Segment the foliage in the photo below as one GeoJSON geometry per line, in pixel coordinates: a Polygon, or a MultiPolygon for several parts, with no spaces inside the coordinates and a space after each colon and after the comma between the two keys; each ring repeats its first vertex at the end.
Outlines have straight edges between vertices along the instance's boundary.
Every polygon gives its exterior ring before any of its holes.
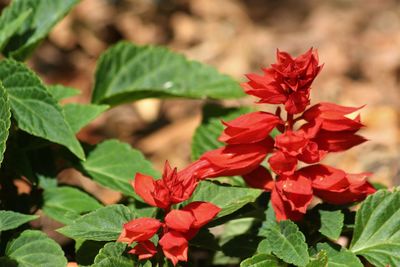
{"type": "Polygon", "coordinates": [[[91,103],[64,103],[65,99],[79,94],[79,90],[62,85],[47,84],[24,62],[52,29],[79,1],[75,0],[13,0],[0,16],[0,51],[4,57],[0,61],[0,232],[0,266],[32,266],[65,267],[68,260],[79,262],[80,266],[104,267],[121,266],[170,266],[185,261],[198,266],[239,264],[243,267],[280,266],[362,266],[367,262],[376,266],[400,266],[400,191],[383,189],[376,191],[366,180],[367,174],[349,174],[337,169],[317,163],[329,152],[343,151],[366,140],[355,134],[362,125],[358,117],[351,119],[345,116],[359,109],[321,103],[307,109],[310,85],[321,68],[313,49],[296,59],[278,51],[278,63],[265,72],[273,76],[274,83],[264,76],[248,75],[250,81],[244,85],[246,93],[259,97],[262,103],[283,104],[288,118],[281,119],[281,108],[272,113],[254,111],[248,107],[224,107],[218,100],[243,97],[243,91],[235,80],[202,63],[193,61],[164,47],[138,45],[125,42],[118,43],[103,53],[98,60],[92,91],[91,103]],[[91,145],[81,142],[76,135],[96,118],[114,106],[146,98],[183,98],[204,100],[203,117],[193,137],[191,149],[193,163],[175,172],[167,163],[162,176],[139,150],[119,140],[107,140],[91,145]],[[118,203],[106,205],[82,188],[60,183],[57,177],[64,169],[72,169],[91,179],[93,183],[119,193],[118,203]],[[54,220],[63,225],[56,232],[75,241],[75,252],[70,243],[62,247],[45,233],[37,229],[35,220],[45,218],[54,220]],[[307,211],[314,195],[326,202],[307,211]],[[207,254],[207,264],[193,257],[198,250],[207,254]],[[299,121],[305,121],[300,135],[292,125],[299,121]],[[343,237],[352,241],[342,247],[335,243],[343,237]],[[298,160],[314,165],[297,169],[298,160]],[[29,189],[21,193],[16,184],[24,184],[29,189]],[[355,202],[362,203],[353,218],[355,202]],[[300,70],[284,66],[294,63],[300,70]],[[301,81],[293,84],[293,76],[301,81]],[[269,169],[277,174],[274,180],[269,169]],[[292,138],[302,139],[297,144],[292,138]]]}

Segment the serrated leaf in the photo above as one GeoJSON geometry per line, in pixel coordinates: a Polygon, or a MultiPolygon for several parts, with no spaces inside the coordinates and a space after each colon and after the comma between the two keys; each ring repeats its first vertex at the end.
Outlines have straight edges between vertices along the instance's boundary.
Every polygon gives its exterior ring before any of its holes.
{"type": "Polygon", "coordinates": [[[80,239],[100,241],[112,241],[117,239],[122,230],[123,224],[135,218],[135,214],[127,207],[123,205],[118,204],[112,205],[101,208],[82,216],[70,224],[58,230],[57,231],[73,239],[80,239]]]}
{"type": "Polygon", "coordinates": [[[340,237],[344,223],[344,215],[340,210],[334,211],[319,210],[321,222],[321,226],[319,230],[320,233],[331,239],[336,240],[340,237]]]}
{"type": "Polygon", "coordinates": [[[283,263],[278,259],[274,256],[266,254],[257,254],[252,257],[245,260],[241,262],[240,267],[282,267],[287,265],[283,263]]]}
{"type": "Polygon", "coordinates": [[[400,191],[390,192],[386,190],[380,190],[374,194],[369,196],[362,204],[356,215],[356,220],[353,237],[350,247],[351,251],[356,254],[365,257],[369,262],[378,267],[383,267],[388,265],[393,266],[400,266],[400,191]]]}
{"type": "Polygon", "coordinates": [[[126,257],[122,256],[126,248],[126,244],[115,242],[117,243],[108,243],[100,250],[98,255],[95,257],[94,264],[90,266],[92,267],[132,267],[134,263],[132,260],[126,257]]]}
{"type": "Polygon", "coordinates": [[[67,104],[63,106],[65,118],[74,133],[77,133],[82,128],[88,124],[106,110],[110,107],[107,105],[84,104],[74,104],[70,103],[72,104],[67,104]]]}
{"type": "Polygon", "coordinates": [[[6,149],[6,142],[8,138],[10,125],[11,124],[10,117],[11,119],[10,105],[8,95],[5,89],[1,83],[0,84],[0,167],[4,157],[4,153],[6,149]]]}
{"type": "Polygon", "coordinates": [[[74,88],[61,85],[48,85],[47,88],[50,93],[57,102],[64,99],[74,96],[79,95],[80,93],[80,91],[74,88]]]}
{"type": "Polygon", "coordinates": [[[67,265],[67,261],[61,248],[56,242],[41,231],[31,230],[26,230],[20,234],[17,238],[8,243],[5,254],[9,258],[18,262],[18,267],[36,267],[40,266],[53,267],[64,267],[67,265]]]}
{"type": "Polygon", "coordinates": [[[332,245],[325,243],[318,243],[317,246],[317,250],[320,251],[324,251],[327,253],[328,259],[328,263],[327,267],[349,267],[347,266],[356,267],[363,267],[363,265],[356,255],[350,251],[344,248],[340,248],[340,246],[339,246],[335,249],[332,245]]]}
{"type": "Polygon", "coordinates": [[[210,202],[216,205],[222,209],[219,213],[217,217],[219,218],[225,216],[234,212],[242,207],[247,204],[255,201],[260,195],[263,191],[258,189],[235,187],[231,186],[219,185],[212,182],[206,181],[202,181],[197,187],[192,197],[187,202],[200,201],[205,201],[210,202]]]}
{"type": "Polygon", "coordinates": [[[2,60],[0,63],[0,78],[9,96],[12,114],[16,121],[19,128],[31,134],[65,146],[80,159],[85,159],[83,150],[71,129],[65,120],[64,116],[61,109],[51,95],[43,85],[37,76],[23,64],[12,60],[2,60]]]}
{"type": "Polygon", "coordinates": [[[21,225],[33,220],[37,219],[39,217],[36,215],[28,215],[12,211],[1,210],[0,213],[0,231],[4,231],[16,228],[20,226],[21,225]]]}
{"type": "Polygon", "coordinates": [[[328,256],[326,251],[323,250],[321,251],[313,257],[310,258],[310,262],[305,266],[308,267],[328,267],[328,256]]]}
{"type": "Polygon", "coordinates": [[[172,52],[167,49],[162,47],[146,46],[138,46],[125,42],[121,42],[106,51],[101,57],[97,66],[92,99],[92,103],[104,103],[114,105],[129,101],[152,97],[166,97],[209,98],[223,99],[230,98],[237,98],[244,95],[239,85],[231,77],[219,73],[212,67],[193,61],[189,61],[182,55],[172,52]]]}
{"type": "Polygon", "coordinates": [[[236,118],[241,115],[251,112],[252,109],[244,107],[240,108],[226,108],[213,104],[208,104],[203,107],[203,116],[201,125],[197,127],[194,135],[192,141],[192,159],[196,160],[204,153],[211,150],[216,149],[225,145],[224,143],[217,140],[221,134],[224,128],[223,123],[222,125],[221,120],[228,121],[236,118]]]}
{"type": "Polygon", "coordinates": [[[73,220],[78,218],[80,214],[92,211],[97,209],[103,207],[98,201],[86,193],[75,188],[66,186],[61,187],[49,188],[44,189],[43,196],[44,204],[42,208],[43,212],[48,216],[56,220],[65,224],[70,224],[73,220]]]}
{"type": "Polygon", "coordinates": [[[130,145],[121,142],[117,140],[109,140],[100,144],[93,150],[89,154],[86,161],[82,163],[82,166],[95,181],[104,186],[120,192],[126,195],[135,196],[135,194],[130,184],[137,172],[158,177],[158,172],[154,170],[150,162],[146,160],[140,151],[131,148],[130,145]]]}
{"type": "Polygon", "coordinates": [[[267,234],[265,239],[270,243],[270,247],[273,253],[279,258],[288,263],[293,264],[297,266],[304,266],[308,264],[309,260],[308,247],[305,242],[305,238],[303,234],[298,229],[297,225],[290,221],[282,221],[276,224],[270,224],[266,231],[267,234]]]}
{"type": "Polygon", "coordinates": [[[12,18],[12,15],[16,16],[29,10],[32,10],[31,14],[23,19],[23,23],[18,23],[18,30],[14,32],[4,49],[5,54],[19,60],[24,60],[33,50],[47,35],[56,23],[64,17],[73,6],[79,2],[79,0],[13,0],[7,10],[10,14],[9,17],[12,18]]]}

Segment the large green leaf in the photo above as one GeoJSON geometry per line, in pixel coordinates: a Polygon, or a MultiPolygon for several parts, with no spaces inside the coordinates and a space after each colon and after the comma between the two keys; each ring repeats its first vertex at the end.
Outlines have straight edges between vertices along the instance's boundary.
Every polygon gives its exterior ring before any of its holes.
{"type": "Polygon", "coordinates": [[[224,146],[224,143],[217,140],[221,134],[224,128],[223,123],[222,125],[221,120],[228,121],[234,119],[239,116],[248,113],[253,109],[244,107],[240,108],[226,108],[213,104],[208,104],[203,107],[203,116],[201,124],[196,130],[192,140],[192,159],[197,160],[201,155],[207,151],[213,150],[218,148],[224,146]]]}
{"type": "Polygon", "coordinates": [[[193,61],[188,61],[184,56],[174,53],[163,47],[143,46],[138,46],[125,42],[121,42],[108,50],[101,57],[97,66],[92,102],[97,103],[105,103],[115,105],[124,102],[151,97],[166,97],[213,98],[220,99],[241,97],[243,94],[242,90],[237,83],[228,76],[220,74],[212,67],[193,61]]]}
{"type": "Polygon", "coordinates": [[[73,132],[77,133],[81,129],[97,117],[109,107],[108,105],[83,104],[74,104],[70,103],[72,104],[67,104],[63,106],[64,113],[66,121],[68,122],[73,132]]]}
{"type": "Polygon", "coordinates": [[[240,267],[282,267],[287,265],[283,263],[279,260],[279,259],[271,255],[263,254],[257,254],[252,257],[247,259],[242,262],[241,261],[240,267]]]}
{"type": "Polygon", "coordinates": [[[51,95],[43,85],[38,77],[23,64],[12,60],[2,60],[0,63],[0,78],[9,96],[12,114],[16,121],[19,128],[31,134],[65,146],[79,158],[84,159],[84,155],[83,150],[70,127],[65,120],[63,113],[61,109],[51,95]]]}
{"type": "Polygon", "coordinates": [[[293,264],[297,266],[304,266],[308,264],[309,260],[308,247],[305,242],[305,238],[303,234],[298,229],[297,225],[290,221],[282,221],[275,224],[268,224],[268,227],[265,229],[266,233],[266,239],[269,244],[269,248],[274,254],[285,262],[293,264]]]}
{"type": "Polygon", "coordinates": [[[94,264],[90,266],[93,267],[132,267],[135,263],[130,259],[126,257],[122,256],[126,248],[126,244],[116,242],[116,243],[112,242],[114,243],[108,243],[100,250],[98,255],[95,257],[94,264]]]}
{"type": "Polygon", "coordinates": [[[44,203],[42,209],[45,214],[50,217],[60,222],[67,224],[71,223],[73,220],[78,218],[80,214],[92,211],[102,207],[102,205],[95,199],[86,193],[75,188],[66,186],[61,186],[63,187],[45,188],[43,193],[44,203]]]}
{"type": "Polygon", "coordinates": [[[98,145],[94,150],[90,152],[86,161],[82,163],[83,167],[94,180],[104,186],[123,193],[122,194],[134,196],[135,195],[130,183],[134,178],[135,174],[138,172],[154,176],[158,176],[158,172],[154,170],[150,163],[144,157],[140,151],[132,149],[130,145],[121,142],[117,140],[108,140],[98,145]]]}
{"type": "Polygon", "coordinates": [[[121,232],[123,227],[123,224],[135,218],[135,214],[127,207],[123,205],[117,204],[116,205],[112,205],[101,208],[82,216],[70,224],[58,230],[61,233],[73,239],[79,239],[101,241],[112,241],[117,239],[121,232]]]}
{"type": "Polygon", "coordinates": [[[350,251],[344,248],[340,248],[339,246],[336,248],[332,245],[325,243],[318,243],[317,246],[317,250],[321,252],[324,251],[327,253],[328,258],[328,262],[327,267],[349,267],[347,266],[356,267],[363,267],[363,265],[356,255],[350,251]]]}
{"type": "Polygon", "coordinates": [[[193,195],[187,202],[198,201],[205,201],[210,202],[216,205],[222,209],[218,215],[218,217],[222,217],[232,213],[249,203],[254,202],[260,195],[264,191],[257,189],[248,188],[244,188],[229,186],[219,185],[215,183],[207,181],[202,181],[198,186],[195,191],[193,195]]]}
{"type": "Polygon", "coordinates": [[[319,230],[320,233],[331,239],[336,240],[338,239],[341,233],[343,227],[344,221],[344,214],[339,210],[335,211],[331,211],[319,210],[321,221],[321,226],[319,230]]]}
{"type": "Polygon", "coordinates": [[[53,267],[64,267],[67,265],[67,261],[61,248],[56,242],[41,231],[29,230],[25,230],[20,236],[8,243],[5,254],[8,257],[18,263],[18,267],[36,267],[40,266],[53,267]]]}
{"type": "Polygon", "coordinates": [[[12,23],[12,24],[15,29],[11,37],[4,50],[5,54],[11,56],[16,59],[22,60],[26,58],[47,35],[55,24],[64,17],[73,6],[79,2],[79,0],[13,0],[11,4],[7,9],[7,13],[1,15],[4,16],[4,24],[12,23]],[[26,14],[27,11],[31,11],[30,15],[20,19],[21,14],[26,14]],[[18,19],[18,23],[14,21],[18,19]]]}
{"type": "Polygon", "coordinates": [[[11,118],[10,106],[9,102],[8,95],[2,84],[0,82],[0,167],[3,160],[3,155],[6,149],[6,142],[8,137],[10,125],[10,116],[11,118]]]}
{"type": "Polygon", "coordinates": [[[400,191],[390,192],[386,190],[380,190],[369,197],[362,203],[361,207],[356,214],[356,220],[353,238],[351,243],[350,250],[357,255],[361,255],[374,265],[379,267],[383,267],[388,265],[393,266],[400,266],[400,191]]]}
{"type": "Polygon", "coordinates": [[[29,215],[18,213],[19,212],[1,210],[0,213],[0,232],[3,231],[13,229],[18,227],[23,224],[38,218],[38,216],[34,215],[29,215]]]}

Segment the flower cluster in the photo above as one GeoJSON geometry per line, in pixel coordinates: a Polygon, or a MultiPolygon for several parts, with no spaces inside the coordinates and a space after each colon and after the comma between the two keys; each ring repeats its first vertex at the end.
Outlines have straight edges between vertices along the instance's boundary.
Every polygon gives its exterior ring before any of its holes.
{"type": "Polygon", "coordinates": [[[134,242],[137,244],[127,253],[138,255],[138,259],[148,259],[157,254],[157,247],[151,240],[157,233],[159,238],[158,244],[164,255],[176,265],[178,261],[187,261],[188,247],[188,241],[194,237],[200,229],[214,218],[219,213],[220,208],[211,203],[198,201],[190,203],[180,209],[171,209],[172,204],[177,204],[189,199],[197,185],[198,181],[189,171],[183,171],[178,173],[176,169],[171,169],[170,165],[166,161],[163,174],[161,179],[155,180],[150,176],[138,173],[136,175],[132,185],[136,193],[148,204],[163,209],[165,215],[163,221],[153,218],[141,218],[132,220],[123,225],[123,230],[118,239],[119,242],[124,242],[130,245],[134,242]]]}
{"type": "Polygon", "coordinates": [[[200,159],[190,165],[185,169],[201,179],[223,176],[242,175],[249,186],[271,191],[271,201],[278,220],[290,219],[299,220],[303,217],[314,195],[328,203],[337,204],[346,204],[361,200],[376,191],[366,179],[370,173],[352,174],[319,163],[328,153],[344,151],[362,143],[367,140],[356,133],[363,127],[359,115],[352,118],[350,115],[363,107],[346,107],[330,103],[320,103],[310,107],[310,92],[312,83],[322,68],[319,62],[316,50],[311,49],[297,58],[292,58],[288,53],[277,51],[277,63],[263,70],[265,75],[247,74],[249,81],[241,85],[246,93],[260,98],[258,103],[283,104],[286,116],[282,116],[282,108],[278,106],[275,113],[255,112],[243,115],[231,121],[222,123],[226,126],[219,140],[226,143],[224,147],[204,153],[200,159]],[[269,154],[268,163],[270,168],[276,175],[275,180],[262,164],[269,154]],[[279,133],[273,140],[270,135],[275,127],[279,133]],[[299,169],[299,162],[310,165],[299,169]]]}

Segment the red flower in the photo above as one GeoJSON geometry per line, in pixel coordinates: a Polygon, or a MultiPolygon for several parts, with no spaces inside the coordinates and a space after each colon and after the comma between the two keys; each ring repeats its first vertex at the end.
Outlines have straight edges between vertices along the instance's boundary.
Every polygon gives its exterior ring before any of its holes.
{"type": "Polygon", "coordinates": [[[247,75],[249,82],[245,83],[242,85],[246,93],[261,98],[260,103],[280,104],[284,104],[287,112],[291,114],[301,113],[309,104],[309,100],[310,86],[322,67],[318,65],[318,56],[316,50],[311,49],[304,54],[296,58],[292,58],[288,53],[277,51],[277,63],[272,65],[272,67],[264,69],[264,76],[260,76],[253,74],[247,75]]]}
{"type": "Polygon", "coordinates": [[[302,176],[295,175],[295,176],[286,177],[284,176],[279,177],[275,184],[274,188],[271,195],[271,201],[278,221],[290,219],[296,221],[301,220],[306,212],[307,208],[311,201],[313,197],[313,193],[310,180],[302,176]]]}
{"type": "Polygon", "coordinates": [[[351,119],[345,116],[357,111],[363,107],[347,107],[338,105],[331,103],[320,103],[313,106],[304,112],[302,116],[307,122],[320,121],[321,123],[320,128],[327,131],[358,131],[363,125],[360,120],[360,116],[358,116],[354,119],[351,119]]]}
{"type": "Polygon", "coordinates": [[[274,181],[272,177],[270,172],[264,167],[260,166],[256,168],[256,169],[249,173],[245,175],[243,175],[243,177],[246,182],[250,187],[262,189],[266,191],[272,191],[272,190],[274,186],[274,181]]]}
{"type": "Polygon", "coordinates": [[[229,144],[238,144],[255,143],[263,140],[267,138],[272,130],[279,124],[282,124],[282,120],[277,116],[273,114],[265,112],[254,112],[247,114],[243,115],[231,121],[227,122],[222,122],[226,127],[219,139],[220,141],[225,142],[229,144]]]}
{"type": "Polygon", "coordinates": [[[131,243],[140,241],[144,241],[149,239],[155,234],[156,234],[159,229],[162,225],[157,219],[149,218],[138,218],[140,219],[135,219],[123,225],[123,230],[119,237],[117,241],[131,244],[131,243]]]}
{"type": "Polygon", "coordinates": [[[314,194],[324,201],[328,203],[340,205],[341,204],[346,204],[363,200],[370,194],[374,193],[376,191],[370,183],[365,179],[370,175],[369,173],[353,174],[348,174],[341,170],[328,166],[320,164],[304,167],[298,172],[302,175],[312,180],[312,186],[314,190],[314,194]]]}
{"type": "Polygon", "coordinates": [[[293,174],[296,169],[298,161],[297,158],[286,154],[281,151],[277,150],[268,160],[268,162],[272,170],[279,175],[289,176],[293,174]]]}
{"type": "Polygon", "coordinates": [[[146,240],[145,241],[139,242],[138,243],[134,248],[128,251],[128,253],[138,255],[139,260],[148,259],[153,257],[157,252],[157,250],[155,246],[152,241],[146,240]]]}
{"type": "Polygon", "coordinates": [[[299,131],[294,131],[288,130],[283,133],[275,137],[275,147],[277,148],[286,154],[292,156],[296,156],[302,153],[303,149],[305,148],[309,141],[306,137],[303,132],[299,131]]]}
{"type": "Polygon", "coordinates": [[[175,266],[178,262],[179,261],[187,261],[188,246],[188,242],[186,238],[180,233],[175,231],[170,231],[165,234],[162,237],[159,241],[159,243],[161,246],[165,256],[172,261],[173,265],[175,266]]]}
{"type": "Polygon", "coordinates": [[[172,170],[168,163],[166,161],[162,178],[163,179],[155,180],[150,176],[138,173],[136,175],[132,185],[136,193],[146,202],[150,205],[165,209],[169,209],[171,205],[187,200],[192,194],[197,185],[198,181],[194,175],[190,176],[185,173],[185,175],[178,175],[176,168],[172,170]]]}
{"type": "Polygon", "coordinates": [[[261,142],[249,144],[244,144],[228,145],[224,147],[204,153],[199,160],[191,164],[188,168],[189,168],[195,171],[195,175],[200,179],[225,176],[242,175],[246,174],[258,167],[260,163],[264,160],[268,153],[272,151],[273,147],[273,141],[271,137],[269,137],[261,142]]]}

